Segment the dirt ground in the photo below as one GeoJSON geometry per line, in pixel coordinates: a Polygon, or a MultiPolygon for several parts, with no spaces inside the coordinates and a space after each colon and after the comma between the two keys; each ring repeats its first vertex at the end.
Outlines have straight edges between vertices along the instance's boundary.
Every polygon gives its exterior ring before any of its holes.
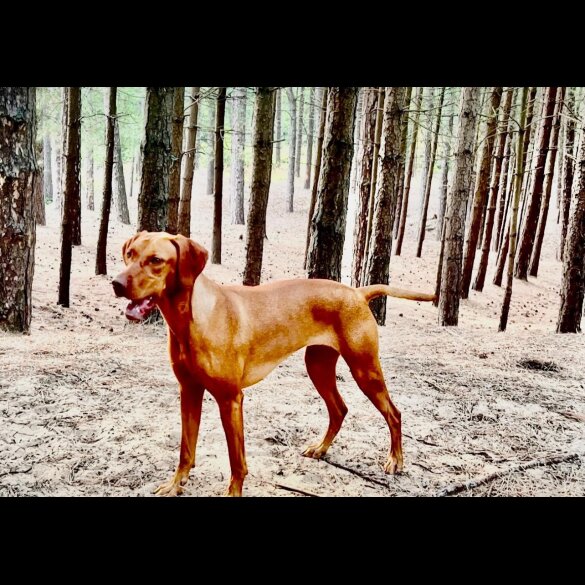
{"type": "MultiPolygon", "coordinates": [[[[405,473],[393,478],[382,473],[390,436],[381,416],[358,389],[342,360],[338,368],[339,387],[350,411],[324,462],[301,457],[302,448],[322,435],[327,425],[326,408],[306,375],[302,351],[289,358],[264,381],[246,390],[245,433],[249,473],[243,493],[248,496],[374,496],[433,496],[448,486],[502,472],[500,477],[459,495],[484,496],[576,496],[585,494],[585,379],[583,375],[585,335],[555,335],[561,267],[554,255],[559,230],[552,219],[547,233],[539,278],[526,283],[515,281],[508,332],[497,333],[502,290],[492,285],[490,269],[485,290],[462,303],[459,328],[439,328],[436,309],[429,304],[389,298],[388,326],[380,328],[382,364],[392,396],[403,415],[405,473]],[[566,458],[564,462],[520,470],[519,465],[558,456],[566,458]],[[527,369],[520,364],[529,359],[553,363],[548,370],[527,369]]],[[[74,249],[70,310],[56,305],[59,262],[59,232],[56,210],[50,206],[47,226],[38,228],[33,300],[34,312],[31,336],[0,334],[0,495],[43,496],[146,496],[172,474],[178,458],[180,421],[177,385],[168,362],[165,327],[128,323],[122,314],[126,301],[114,298],[109,281],[121,268],[120,247],[134,229],[112,221],[109,240],[108,278],[93,275],[99,212],[83,211],[83,245],[74,249]]],[[[271,191],[263,280],[303,277],[302,263],[309,193],[297,182],[296,211],[285,213],[284,180],[278,180],[271,191]]],[[[227,448],[215,402],[206,394],[195,468],[185,492],[187,496],[221,496],[229,479],[227,448]]],[[[418,212],[414,204],[409,218],[403,256],[391,259],[391,283],[426,291],[433,291],[438,250],[434,231],[428,231],[422,259],[413,257],[418,212]]],[[[206,274],[220,282],[240,282],[244,255],[244,227],[229,225],[228,195],[225,196],[224,265],[206,267],[206,274]]],[[[212,197],[205,195],[203,171],[198,172],[194,199],[192,236],[208,248],[211,241],[212,197]]],[[[353,199],[350,206],[346,252],[352,247],[353,199]]],[[[130,200],[132,219],[136,217],[136,198],[130,200]]],[[[345,253],[344,267],[347,278],[351,258],[345,253]]],[[[413,204],[418,200],[417,184],[413,185],[413,204]]]]}

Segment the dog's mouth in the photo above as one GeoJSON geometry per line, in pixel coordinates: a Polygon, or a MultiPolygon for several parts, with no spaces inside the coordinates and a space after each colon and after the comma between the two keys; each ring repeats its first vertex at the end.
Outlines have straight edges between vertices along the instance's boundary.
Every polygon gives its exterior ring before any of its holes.
{"type": "Polygon", "coordinates": [[[152,296],[150,296],[137,300],[132,300],[127,306],[125,312],[126,318],[132,321],[142,321],[148,317],[156,307],[156,302],[152,296]]]}

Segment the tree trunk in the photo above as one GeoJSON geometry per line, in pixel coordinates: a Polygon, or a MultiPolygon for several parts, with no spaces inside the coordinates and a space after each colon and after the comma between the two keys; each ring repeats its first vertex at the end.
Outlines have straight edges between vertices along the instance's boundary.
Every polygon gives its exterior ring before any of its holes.
{"type": "Polygon", "coordinates": [[[0,265],[0,330],[21,333],[29,333],[32,313],[32,285],[34,273],[35,247],[36,242],[33,198],[36,168],[35,151],[35,119],[36,111],[35,88],[19,87],[1,87],[0,92],[0,265]]]}
{"type": "Polygon", "coordinates": [[[363,90],[362,139],[357,174],[359,178],[355,219],[353,250],[353,258],[351,272],[351,284],[356,287],[360,286],[364,258],[371,184],[372,180],[373,155],[376,129],[378,94],[378,89],[374,87],[367,87],[363,90]]]}
{"type": "Polygon", "coordinates": [[[178,221],[180,197],[180,183],[182,152],[183,133],[184,121],[184,87],[175,87],[173,90],[173,105],[171,139],[171,161],[169,177],[168,215],[167,218],[166,231],[173,234],[178,234],[178,221]]]}
{"type": "Polygon", "coordinates": [[[145,129],[141,152],[141,170],[140,187],[138,199],[138,231],[163,231],[167,228],[168,210],[169,184],[172,153],[172,127],[174,88],[170,87],[147,87],[146,96],[145,129]]]}
{"type": "Polygon", "coordinates": [[[308,251],[307,270],[308,278],[322,278],[341,281],[341,264],[344,244],[347,207],[350,183],[350,175],[353,152],[353,140],[357,95],[357,87],[331,87],[328,92],[327,113],[323,150],[322,165],[320,175],[317,201],[312,220],[311,238],[308,251]]]}
{"type": "MultiPolygon", "coordinates": [[[[42,143],[35,143],[35,161],[37,162],[34,181],[34,195],[33,193],[35,223],[42,226],[46,226],[46,218],[44,194],[44,181],[43,160],[42,143]]],[[[36,127],[35,129],[35,137],[36,135],[36,127]]]]}
{"type": "Polygon", "coordinates": [[[244,225],[244,160],[245,138],[246,104],[246,99],[247,87],[240,87],[234,89],[234,124],[232,144],[232,188],[231,211],[231,223],[237,225],[244,225]]]}
{"type": "Polygon", "coordinates": [[[288,212],[294,212],[294,175],[296,160],[296,145],[297,141],[296,134],[297,119],[296,108],[296,99],[292,87],[286,87],[289,104],[290,123],[289,150],[288,177],[287,206],[288,212]]]}
{"type": "Polygon", "coordinates": [[[414,167],[418,133],[419,131],[419,121],[422,104],[423,87],[419,87],[416,95],[414,104],[415,110],[415,116],[413,126],[413,134],[411,142],[408,164],[406,165],[405,182],[402,199],[400,218],[395,251],[395,255],[400,255],[404,237],[408,208],[411,183],[414,167]]]}
{"type": "Polygon", "coordinates": [[[461,94],[458,135],[452,186],[448,196],[445,220],[445,237],[444,256],[441,279],[441,287],[438,308],[438,323],[443,326],[457,326],[458,322],[461,287],[463,244],[466,210],[473,165],[473,147],[476,130],[480,88],[476,87],[463,87],[461,94]]]}
{"type": "Polygon", "coordinates": [[[492,248],[495,251],[499,251],[501,243],[505,218],[504,215],[507,205],[508,199],[508,179],[511,155],[512,137],[512,132],[513,128],[510,121],[507,131],[505,151],[503,162],[503,168],[498,189],[498,208],[496,216],[496,224],[495,235],[492,248]]]}
{"type": "Polygon", "coordinates": [[[365,284],[366,278],[366,267],[368,263],[368,257],[370,246],[377,192],[377,183],[379,159],[379,154],[383,129],[385,94],[385,87],[378,87],[378,99],[376,119],[376,126],[373,155],[373,161],[371,175],[370,196],[367,223],[365,249],[360,282],[365,284]]]}
{"type": "Polygon", "coordinates": [[[219,87],[216,107],[215,130],[215,145],[214,154],[215,164],[214,187],[214,203],[213,226],[212,249],[211,261],[215,264],[221,264],[222,256],[222,216],[223,194],[224,147],[224,130],[226,98],[226,87],[219,87]]]}
{"type": "Polygon", "coordinates": [[[116,194],[116,204],[118,219],[123,225],[130,225],[130,219],[129,215],[126,191],[120,135],[119,122],[116,117],[114,131],[114,161],[113,165],[114,177],[114,182],[116,194]]]}
{"type": "Polygon", "coordinates": [[[180,201],[178,224],[178,233],[190,238],[192,189],[195,163],[197,139],[199,101],[200,97],[200,87],[191,87],[189,109],[188,111],[189,119],[187,134],[185,160],[185,164],[180,201]]]}
{"type": "Polygon", "coordinates": [[[547,159],[547,166],[544,183],[544,192],[534,244],[532,251],[529,268],[529,275],[537,278],[543,240],[547,222],[555,168],[559,135],[560,124],[564,100],[565,87],[559,87],[557,93],[557,100],[550,141],[549,153],[547,159]]]}
{"type": "Polygon", "coordinates": [[[43,141],[43,160],[44,164],[43,169],[44,174],[43,181],[43,194],[45,203],[49,204],[53,202],[53,183],[52,170],[51,141],[50,136],[46,134],[43,141]]]}
{"type": "Polygon", "coordinates": [[[454,109],[452,103],[449,107],[447,134],[444,140],[443,146],[444,150],[443,161],[439,207],[437,226],[438,226],[436,237],[442,241],[443,241],[443,225],[447,199],[449,168],[451,153],[451,143],[453,131],[454,109]]]}
{"type": "Polygon", "coordinates": [[[295,176],[300,178],[300,172],[304,126],[303,128],[304,122],[304,87],[299,88],[298,101],[298,118],[297,139],[297,143],[295,151],[295,176]]]}
{"type": "Polygon", "coordinates": [[[357,174],[358,161],[361,160],[362,124],[363,94],[363,88],[358,88],[358,91],[356,105],[356,116],[355,120],[353,141],[354,145],[354,153],[350,177],[350,191],[351,193],[355,192],[357,179],[357,174]]]}
{"type": "Polygon", "coordinates": [[[88,157],[86,167],[86,200],[87,210],[94,211],[95,204],[94,201],[94,169],[93,150],[89,150],[88,157]]]}
{"type": "MultiPolygon", "coordinates": [[[[405,101],[406,87],[386,87],[383,122],[383,146],[379,155],[380,179],[379,189],[375,199],[375,210],[368,252],[364,283],[365,285],[378,284],[389,284],[389,269],[397,194],[399,187],[398,181],[402,155],[401,143],[403,118],[406,107],[405,101]]],[[[386,317],[386,297],[382,296],[370,302],[370,307],[379,325],[384,325],[386,317]]]]}
{"type": "Polygon", "coordinates": [[[130,187],[128,197],[131,199],[133,195],[134,175],[135,167],[135,163],[134,156],[131,163],[131,168],[130,187]]]}
{"type": "Polygon", "coordinates": [[[402,162],[399,170],[398,189],[398,193],[394,218],[394,238],[397,237],[400,220],[400,216],[402,204],[402,199],[404,191],[405,165],[407,148],[409,120],[408,112],[410,111],[410,107],[412,95],[412,87],[407,87],[405,101],[406,112],[403,118],[401,142],[402,162]]]}
{"type": "Polygon", "coordinates": [[[78,212],[80,205],[80,179],[79,175],[80,159],[81,115],[81,87],[68,87],[67,92],[67,115],[65,161],[63,172],[63,210],[61,232],[61,255],[58,302],[62,306],[69,307],[70,299],[70,278],[73,240],[75,235],[74,230],[78,224],[79,217],[78,212]]]}
{"type": "Polygon", "coordinates": [[[307,138],[306,167],[306,175],[304,189],[310,189],[311,183],[312,157],[314,127],[315,115],[314,117],[315,109],[315,88],[311,87],[309,90],[309,122],[307,138]]]}
{"type": "Polygon", "coordinates": [[[117,121],[117,109],[116,105],[117,87],[110,87],[108,94],[108,109],[106,131],[106,157],[104,167],[104,180],[100,223],[97,248],[95,273],[98,275],[107,275],[107,240],[109,220],[112,197],[112,180],[116,146],[115,132],[117,121]]]}
{"type": "Polygon", "coordinates": [[[497,127],[498,115],[503,89],[502,87],[493,87],[491,91],[486,130],[486,135],[481,152],[479,171],[477,177],[473,205],[470,218],[464,257],[461,284],[461,297],[464,299],[468,298],[475,257],[480,234],[480,229],[488,196],[490,173],[495,135],[497,127]]]}
{"type": "Polygon", "coordinates": [[[440,92],[434,131],[427,173],[425,180],[425,187],[421,212],[416,256],[420,258],[422,253],[422,248],[425,236],[428,207],[429,201],[437,147],[440,128],[442,109],[446,87],[442,87],[440,92]]]}
{"type": "Polygon", "coordinates": [[[62,159],[62,147],[61,138],[59,137],[55,142],[53,151],[55,159],[55,176],[53,188],[54,202],[55,207],[59,210],[59,218],[61,218],[62,212],[62,186],[61,180],[63,160],[62,159]]]}
{"type": "Polygon", "coordinates": [[[514,88],[509,87],[506,93],[505,101],[503,105],[502,112],[501,129],[498,135],[497,142],[494,152],[493,169],[490,183],[488,203],[484,221],[485,229],[483,235],[483,240],[480,261],[476,278],[473,284],[473,289],[482,292],[486,276],[496,208],[498,189],[500,182],[502,165],[508,132],[509,119],[514,93],[514,88]]]}
{"type": "MultiPolygon", "coordinates": [[[[80,134],[81,130],[81,105],[79,112],[79,122],[74,122],[75,129],[72,143],[67,143],[74,148],[74,152],[68,152],[65,148],[66,141],[69,140],[68,132],[70,131],[71,125],[64,126],[63,149],[63,161],[64,165],[70,164],[66,157],[73,156],[75,169],[74,178],[72,185],[70,216],[72,245],[77,246],[81,245],[81,206],[80,173],[80,166],[81,156],[80,152],[81,140],[80,134]]],[[[63,213],[65,213],[65,202],[64,198],[65,182],[65,171],[64,169],[61,178],[61,186],[63,213]]],[[[65,103],[63,112],[69,122],[68,109],[70,106],[70,95],[65,103]]],[[[81,103],[81,97],[80,88],[75,88],[74,95],[75,100],[79,99],[79,103],[81,103]]],[[[63,91],[67,91],[66,87],[63,91]]]]}
{"type": "Polygon", "coordinates": [[[573,187],[575,165],[573,159],[575,139],[575,120],[576,116],[575,105],[575,93],[574,88],[570,87],[568,91],[568,96],[566,105],[568,118],[566,124],[565,143],[563,167],[563,174],[564,176],[560,215],[561,231],[559,257],[562,262],[564,259],[564,249],[568,225],[570,211],[572,187],[573,187]]]}
{"type": "Polygon", "coordinates": [[[427,181],[430,163],[433,138],[433,133],[432,129],[433,125],[434,103],[439,88],[429,87],[426,95],[423,101],[424,102],[425,118],[424,124],[426,128],[425,131],[424,157],[423,162],[423,184],[420,198],[419,209],[422,209],[425,194],[427,187],[427,181]]]}
{"type": "Polygon", "coordinates": [[[280,88],[276,90],[276,111],[275,115],[276,117],[275,124],[276,122],[275,139],[275,163],[278,168],[281,164],[281,147],[282,133],[281,129],[282,109],[281,102],[282,104],[282,89],[280,88]]]}
{"type": "Polygon", "coordinates": [[[208,142],[208,148],[210,152],[208,160],[207,173],[207,188],[206,190],[208,195],[213,195],[214,193],[215,168],[215,163],[214,158],[211,153],[212,151],[213,145],[208,142]]]}
{"type": "Polygon", "coordinates": [[[530,197],[527,201],[527,206],[520,236],[520,241],[514,274],[518,279],[527,280],[530,257],[532,253],[543,194],[543,187],[545,170],[553,119],[557,91],[557,87],[548,87],[546,92],[544,114],[541,124],[540,138],[532,187],[530,197]]]}
{"type": "Polygon", "coordinates": [[[325,127],[326,114],[327,106],[328,88],[322,87],[319,94],[318,101],[320,105],[319,132],[317,140],[317,144],[315,162],[315,169],[310,203],[309,207],[304,264],[304,269],[306,269],[308,256],[309,244],[311,236],[312,220],[317,199],[318,186],[322,160],[322,155],[325,127]]]}
{"type": "Polygon", "coordinates": [[[512,212],[509,229],[509,240],[508,263],[507,284],[502,305],[499,327],[499,331],[505,331],[506,329],[512,293],[514,260],[516,248],[518,210],[522,188],[524,169],[523,165],[524,161],[524,137],[526,118],[526,112],[528,88],[524,87],[522,91],[519,129],[517,140],[517,150],[516,159],[517,163],[514,193],[514,199],[512,207],[512,212]]]}
{"type": "Polygon", "coordinates": [[[261,279],[264,239],[266,231],[266,212],[270,188],[272,165],[273,136],[276,102],[278,89],[269,87],[258,87],[256,96],[254,118],[255,122],[254,127],[253,160],[250,199],[247,222],[246,247],[246,260],[243,277],[243,285],[258,285],[261,279]]]}
{"type": "Polygon", "coordinates": [[[580,331],[585,291],[585,127],[583,126],[579,151],[579,158],[576,170],[576,183],[573,196],[574,200],[571,207],[571,215],[563,255],[563,274],[561,288],[561,301],[559,315],[557,323],[557,333],[576,333],[580,331]]]}

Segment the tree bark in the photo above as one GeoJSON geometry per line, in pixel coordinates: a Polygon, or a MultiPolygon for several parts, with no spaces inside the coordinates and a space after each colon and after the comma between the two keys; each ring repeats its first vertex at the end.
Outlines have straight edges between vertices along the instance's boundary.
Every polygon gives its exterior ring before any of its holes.
{"type": "Polygon", "coordinates": [[[63,210],[61,232],[61,255],[58,302],[62,306],[69,307],[70,299],[70,281],[72,250],[77,223],[79,219],[78,211],[80,204],[80,181],[79,176],[80,156],[81,118],[81,87],[68,87],[67,92],[67,115],[65,161],[63,172],[63,210]]]}
{"type": "Polygon", "coordinates": [[[327,112],[323,150],[322,165],[320,175],[317,201],[312,220],[311,238],[308,251],[307,270],[308,278],[322,278],[341,281],[341,265],[345,234],[347,206],[350,183],[350,175],[353,152],[353,140],[357,95],[357,87],[330,87],[328,93],[327,112]]]}
{"type": "Polygon", "coordinates": [[[570,213],[571,195],[573,186],[575,165],[574,164],[575,126],[576,111],[575,110],[575,93],[574,88],[570,87],[568,91],[568,97],[566,106],[568,118],[566,124],[565,143],[563,167],[563,172],[564,178],[560,214],[561,232],[559,256],[560,260],[564,261],[564,248],[568,227],[568,222],[570,213]]]}
{"type": "Polygon", "coordinates": [[[508,264],[507,283],[503,301],[499,326],[499,331],[504,332],[506,329],[512,293],[514,260],[516,249],[516,242],[518,210],[522,188],[524,169],[523,165],[524,161],[524,136],[526,120],[526,112],[528,88],[524,87],[522,91],[519,130],[517,140],[517,150],[516,159],[517,163],[515,180],[514,199],[512,207],[512,212],[509,229],[510,234],[509,239],[508,264]]]}
{"type": "Polygon", "coordinates": [[[425,236],[428,207],[432,182],[433,173],[441,121],[441,115],[445,92],[446,87],[442,87],[440,92],[439,99],[431,149],[425,184],[419,229],[416,257],[421,257],[423,244],[425,236]]]}
{"type": "Polygon", "coordinates": [[[96,275],[107,275],[107,240],[109,220],[112,195],[112,182],[115,148],[115,133],[117,110],[116,102],[117,94],[117,87],[110,87],[108,94],[108,107],[106,131],[106,157],[104,167],[104,176],[103,191],[100,224],[98,238],[95,271],[96,275]]]}
{"type": "Polygon", "coordinates": [[[423,87],[419,87],[415,99],[415,116],[413,126],[413,134],[411,142],[408,164],[406,165],[405,182],[402,199],[400,218],[395,250],[395,255],[401,255],[403,241],[408,210],[409,198],[412,177],[413,173],[419,128],[419,123],[422,101],[423,87]]]}
{"type": "Polygon", "coordinates": [[[585,125],[582,129],[578,163],[576,169],[576,183],[573,196],[574,200],[571,207],[571,213],[568,231],[566,237],[563,258],[563,274],[561,288],[561,300],[556,333],[576,333],[580,331],[585,291],[585,125]]]}
{"type": "MultiPolygon", "coordinates": [[[[383,120],[383,145],[379,155],[380,181],[379,189],[375,199],[375,210],[373,219],[364,281],[364,285],[379,284],[389,284],[389,269],[397,194],[399,187],[398,181],[402,162],[402,150],[401,146],[403,116],[406,108],[405,99],[406,87],[386,87],[383,120]]],[[[386,317],[386,297],[382,296],[370,302],[370,307],[379,325],[384,325],[386,317]]]]}
{"type": "Polygon", "coordinates": [[[379,154],[383,129],[385,94],[385,87],[378,87],[378,99],[376,119],[376,128],[374,144],[369,205],[367,223],[365,249],[360,282],[365,284],[366,278],[366,268],[368,261],[373,222],[374,222],[374,214],[377,192],[377,183],[379,159],[379,154]]]}
{"type": "Polygon", "coordinates": [[[443,147],[444,148],[440,196],[438,218],[437,225],[439,226],[436,235],[437,239],[442,241],[443,235],[442,225],[443,225],[446,206],[448,189],[448,181],[451,152],[451,143],[453,131],[453,122],[454,118],[453,105],[451,104],[449,108],[447,127],[447,134],[444,140],[443,147]]]}
{"type": "Polygon", "coordinates": [[[226,97],[226,87],[219,87],[216,108],[215,131],[215,143],[214,156],[215,164],[214,187],[214,205],[213,226],[212,249],[211,261],[215,264],[221,264],[222,256],[222,215],[223,193],[224,146],[224,129],[226,97]]]}
{"type": "Polygon", "coordinates": [[[477,177],[473,205],[470,218],[464,257],[461,284],[461,295],[463,299],[468,298],[477,246],[479,239],[481,225],[488,196],[490,173],[495,135],[497,127],[498,115],[503,89],[502,87],[493,87],[491,91],[486,128],[486,135],[481,152],[479,171],[477,177]]]}
{"type": "Polygon", "coordinates": [[[44,174],[43,181],[43,191],[45,203],[49,204],[53,202],[53,187],[52,164],[51,141],[50,136],[46,134],[43,141],[43,160],[44,164],[43,169],[44,174]]]}
{"type": "Polygon", "coordinates": [[[425,127],[425,141],[424,148],[423,171],[423,183],[420,200],[419,208],[422,209],[425,194],[427,187],[427,181],[429,169],[433,138],[433,132],[432,128],[433,124],[433,112],[435,99],[439,88],[429,87],[426,95],[423,100],[425,113],[425,119],[424,123],[425,127]]]}
{"type": "Polygon", "coordinates": [[[118,219],[123,225],[130,225],[130,220],[127,199],[123,165],[123,160],[120,136],[119,121],[116,117],[114,131],[114,174],[114,182],[116,194],[116,204],[118,219]]]}
{"type": "Polygon", "coordinates": [[[448,196],[445,220],[445,238],[444,257],[441,278],[441,287],[438,308],[438,323],[443,326],[457,326],[458,322],[461,287],[463,244],[466,210],[473,165],[473,147],[476,128],[480,88],[476,87],[463,87],[461,94],[458,135],[452,186],[448,196]]]}
{"type": "Polygon", "coordinates": [[[37,225],[46,226],[46,217],[44,195],[44,177],[43,164],[44,158],[42,141],[36,141],[37,131],[36,125],[34,131],[35,139],[35,160],[36,164],[34,182],[34,192],[33,196],[35,224],[37,225]]]}
{"type": "Polygon", "coordinates": [[[557,87],[548,87],[545,96],[545,106],[541,126],[540,139],[530,197],[527,201],[527,205],[522,227],[514,274],[518,279],[527,280],[530,257],[533,248],[543,194],[543,188],[545,169],[549,145],[557,91],[557,87]]]}
{"type": "Polygon", "coordinates": [[[89,150],[86,168],[86,199],[87,209],[93,211],[95,206],[94,185],[94,169],[93,150],[89,150]]]}
{"type": "Polygon", "coordinates": [[[496,216],[496,223],[495,234],[492,249],[498,252],[501,245],[505,215],[508,199],[508,179],[511,155],[512,137],[512,126],[509,122],[505,150],[503,161],[503,167],[500,179],[500,183],[498,189],[498,208],[496,216]]]}
{"type": "Polygon", "coordinates": [[[320,171],[321,170],[323,143],[324,139],[328,92],[328,88],[321,87],[318,102],[320,105],[319,132],[317,140],[317,144],[315,160],[315,169],[310,203],[308,217],[304,265],[304,269],[306,269],[310,239],[311,238],[312,220],[316,204],[320,171]]]}
{"type": "Polygon", "coordinates": [[[266,213],[270,189],[272,164],[273,137],[276,103],[278,89],[269,87],[258,87],[255,101],[252,176],[250,198],[247,221],[246,244],[246,260],[243,277],[243,285],[258,285],[261,279],[264,239],[266,231],[266,213]]]}
{"type": "Polygon", "coordinates": [[[544,235],[547,221],[556,161],[561,117],[564,101],[565,87],[559,87],[557,93],[557,101],[551,134],[549,151],[547,159],[547,167],[544,182],[544,192],[533,249],[532,250],[529,267],[529,275],[537,278],[544,235]]]}
{"type": "Polygon", "coordinates": [[[300,178],[300,168],[301,164],[302,150],[304,127],[304,93],[305,87],[299,88],[298,101],[298,114],[297,143],[295,151],[295,176],[300,178]]]}
{"type": "Polygon", "coordinates": [[[290,123],[289,150],[288,177],[287,206],[287,210],[292,213],[294,210],[294,174],[296,162],[296,145],[297,141],[296,134],[297,119],[296,106],[296,99],[292,87],[286,87],[289,104],[290,123]]]}
{"type": "Polygon", "coordinates": [[[243,87],[239,87],[234,89],[234,124],[232,144],[232,186],[231,211],[231,223],[235,225],[244,225],[244,160],[245,138],[246,104],[246,98],[247,88],[243,87]]]}
{"type": "Polygon", "coordinates": [[[498,135],[493,157],[493,168],[490,182],[488,202],[484,222],[485,228],[484,230],[480,261],[477,274],[472,289],[482,292],[486,276],[496,208],[498,189],[500,182],[502,165],[508,132],[509,119],[514,93],[514,88],[508,88],[502,110],[502,119],[500,123],[500,131],[498,135]]]}
{"type": "Polygon", "coordinates": [[[397,237],[400,220],[400,217],[402,205],[402,199],[404,191],[405,169],[405,165],[407,149],[409,121],[408,111],[410,111],[410,107],[412,95],[412,87],[407,87],[405,100],[406,108],[405,114],[403,118],[401,143],[402,157],[402,162],[399,170],[398,189],[398,193],[396,205],[394,224],[394,238],[397,237]]]}
{"type": "Polygon", "coordinates": [[[32,285],[34,273],[35,247],[36,242],[33,198],[36,168],[35,151],[35,117],[36,113],[35,88],[19,87],[1,87],[0,92],[0,295],[0,330],[12,332],[29,333],[32,313],[32,285]]]}
{"type": "Polygon", "coordinates": [[[276,111],[275,115],[276,117],[275,121],[276,125],[275,136],[275,163],[278,168],[281,164],[281,147],[282,133],[281,129],[282,109],[282,89],[278,87],[276,97],[276,111]]]}
{"type": "Polygon", "coordinates": [[[200,87],[191,87],[190,94],[190,101],[188,113],[189,119],[187,133],[184,174],[181,191],[178,224],[178,233],[190,238],[191,212],[191,207],[193,180],[195,164],[197,139],[199,102],[200,96],[200,87]]]}
{"type": "Polygon", "coordinates": [[[180,183],[182,152],[183,133],[184,121],[184,87],[175,87],[173,93],[173,107],[171,137],[171,162],[169,176],[168,214],[167,218],[166,231],[173,234],[178,234],[178,221],[180,197],[180,183]]]}
{"type": "Polygon", "coordinates": [[[357,200],[355,220],[353,250],[353,258],[351,272],[351,284],[356,287],[360,286],[365,250],[368,215],[372,177],[373,155],[376,129],[378,94],[378,89],[374,87],[368,87],[363,90],[362,136],[362,145],[360,151],[360,157],[356,173],[359,177],[357,193],[357,200]]]}
{"type": "Polygon", "coordinates": [[[307,136],[306,169],[306,174],[304,188],[306,189],[310,189],[311,183],[312,159],[314,126],[315,116],[314,117],[315,109],[315,87],[309,87],[309,123],[307,136]]]}
{"type": "Polygon", "coordinates": [[[172,154],[172,126],[174,87],[147,87],[146,95],[145,130],[141,151],[141,170],[140,187],[138,199],[138,232],[143,230],[157,232],[165,230],[167,226],[170,171],[172,154]]]}

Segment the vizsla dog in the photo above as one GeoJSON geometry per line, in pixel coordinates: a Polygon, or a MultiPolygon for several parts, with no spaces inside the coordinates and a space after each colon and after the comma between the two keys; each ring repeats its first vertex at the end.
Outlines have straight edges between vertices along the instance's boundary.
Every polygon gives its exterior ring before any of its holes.
{"type": "Polygon", "coordinates": [[[283,360],[299,349],[306,347],[305,360],[309,376],[325,403],[329,414],[329,426],[322,440],[306,448],[303,455],[318,459],[325,454],[341,427],[347,408],[337,389],[335,370],[339,355],[345,359],[357,384],[384,417],[390,429],[391,446],[385,468],[385,472],[393,474],[402,471],[401,414],[390,399],[378,357],[378,333],[377,324],[368,306],[368,301],[382,295],[422,301],[434,300],[432,295],[378,285],[354,288],[333,281],[313,279],[284,280],[253,287],[217,284],[202,273],[209,255],[201,245],[186,237],[144,231],[129,239],[123,246],[123,257],[127,268],[113,280],[114,294],[130,299],[125,315],[131,320],[142,320],[158,305],[167,323],[171,364],[180,386],[182,430],[179,464],[173,477],[155,492],[168,497],[181,494],[194,464],[204,390],[208,391],[217,401],[227,440],[232,477],[226,494],[240,497],[247,470],[244,445],[243,418],[243,389],[262,380],[283,360]]]}

